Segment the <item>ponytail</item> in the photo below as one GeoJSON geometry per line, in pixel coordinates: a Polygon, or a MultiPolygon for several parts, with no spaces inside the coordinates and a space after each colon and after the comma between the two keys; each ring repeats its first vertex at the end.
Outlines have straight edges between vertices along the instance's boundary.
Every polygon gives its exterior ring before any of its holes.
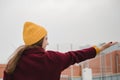
{"type": "Polygon", "coordinates": [[[20,58],[24,50],[31,48],[40,47],[42,47],[43,40],[44,38],[41,39],[41,40],[36,43],[32,45],[23,45],[17,48],[13,54],[8,62],[8,63],[5,70],[8,74],[12,74],[13,73],[20,58]]]}
{"type": "Polygon", "coordinates": [[[16,67],[17,63],[19,60],[23,52],[28,46],[24,45],[23,45],[19,47],[15,50],[15,51],[11,57],[11,59],[9,60],[7,65],[5,71],[9,74],[13,73],[16,67]]]}

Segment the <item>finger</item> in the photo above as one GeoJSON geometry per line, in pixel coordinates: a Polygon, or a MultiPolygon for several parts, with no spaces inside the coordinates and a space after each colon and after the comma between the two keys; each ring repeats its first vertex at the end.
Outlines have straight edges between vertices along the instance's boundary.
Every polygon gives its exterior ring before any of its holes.
{"type": "Polygon", "coordinates": [[[117,44],[119,42],[111,42],[111,46],[117,44]]]}

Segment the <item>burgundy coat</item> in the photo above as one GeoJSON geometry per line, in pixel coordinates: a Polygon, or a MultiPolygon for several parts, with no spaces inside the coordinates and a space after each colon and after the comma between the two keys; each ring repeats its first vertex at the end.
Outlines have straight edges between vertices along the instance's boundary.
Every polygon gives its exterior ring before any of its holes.
{"type": "Polygon", "coordinates": [[[23,53],[19,61],[13,74],[7,74],[5,71],[4,74],[3,80],[60,80],[60,75],[62,71],[71,65],[76,64],[74,63],[78,63],[87,59],[88,59],[92,58],[96,56],[96,51],[94,47],[92,47],[85,49],[81,50],[71,51],[64,53],[52,51],[45,51],[45,50],[41,48],[36,48],[27,50],[26,49],[23,53]]]}

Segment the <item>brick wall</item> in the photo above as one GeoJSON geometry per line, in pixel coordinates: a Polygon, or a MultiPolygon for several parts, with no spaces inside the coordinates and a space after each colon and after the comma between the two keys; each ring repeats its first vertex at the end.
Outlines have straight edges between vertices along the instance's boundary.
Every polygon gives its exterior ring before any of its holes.
{"type": "Polygon", "coordinates": [[[80,76],[81,76],[81,66],[77,65],[72,65],[74,66],[71,66],[66,69],[62,72],[62,75],[73,76],[77,76],[75,77],[80,76]]]}
{"type": "Polygon", "coordinates": [[[120,73],[120,50],[115,50],[117,51],[114,51],[105,55],[99,56],[96,57],[88,61],[89,67],[93,69],[92,70],[93,75],[101,75],[101,73],[107,74],[111,74],[120,73]]]}
{"type": "Polygon", "coordinates": [[[4,70],[6,65],[4,64],[0,64],[0,78],[4,77],[3,76],[3,72],[4,70]]]}

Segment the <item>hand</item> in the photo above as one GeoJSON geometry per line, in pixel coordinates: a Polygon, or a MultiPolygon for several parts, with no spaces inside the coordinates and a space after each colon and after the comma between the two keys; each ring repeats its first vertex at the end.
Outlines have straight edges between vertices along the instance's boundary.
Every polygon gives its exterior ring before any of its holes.
{"type": "Polygon", "coordinates": [[[117,44],[119,42],[111,42],[103,44],[100,48],[99,46],[100,51],[102,51],[108,48],[113,45],[117,44]]]}

